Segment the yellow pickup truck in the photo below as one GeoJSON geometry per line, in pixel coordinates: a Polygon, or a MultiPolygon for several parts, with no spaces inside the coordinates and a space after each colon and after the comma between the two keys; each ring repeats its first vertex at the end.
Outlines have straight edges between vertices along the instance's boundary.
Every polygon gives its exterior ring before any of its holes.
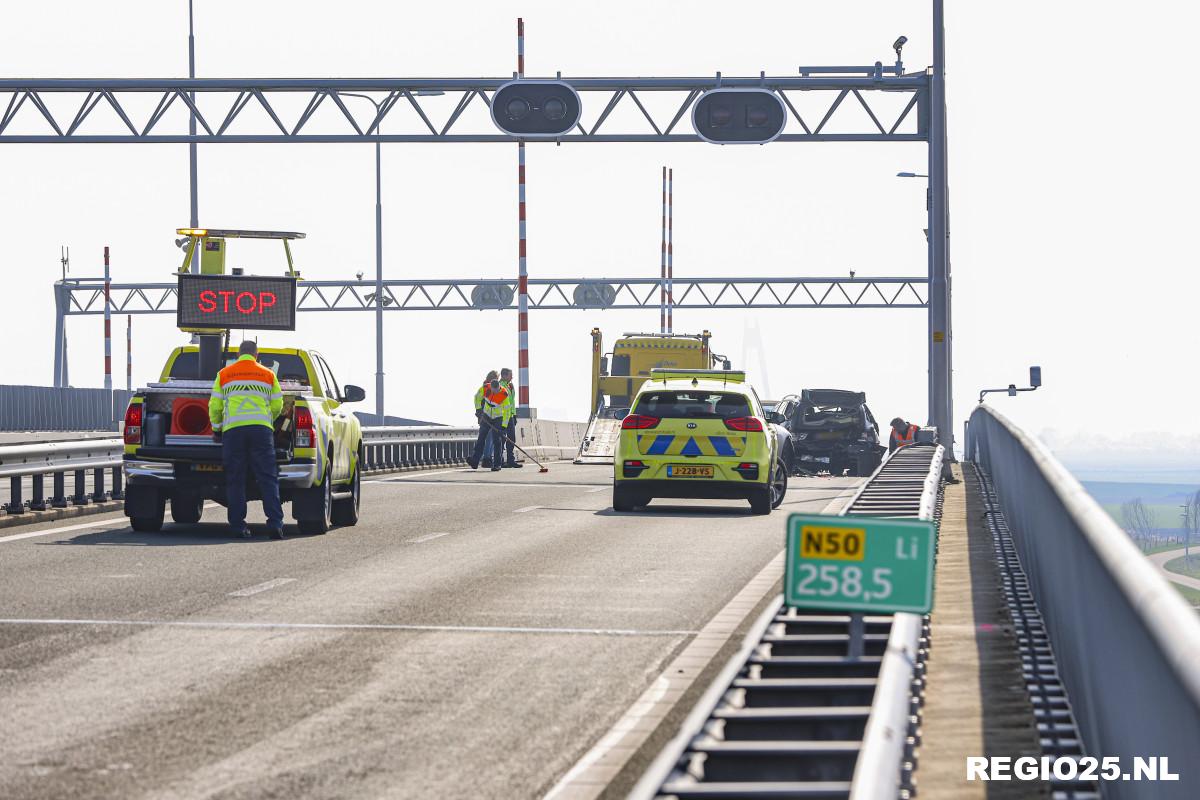
{"type": "MultiPolygon", "coordinates": [[[[136,531],[160,531],[169,502],[172,519],[179,524],[199,521],[205,500],[226,501],[221,445],[214,443],[206,409],[213,382],[199,379],[199,352],[196,346],[178,347],[168,357],[159,380],[136,391],[126,411],[124,431],[125,512],[136,531]]],[[[343,408],[345,403],[364,400],[364,391],[358,386],[338,384],[324,358],[312,350],[261,348],[258,361],[276,373],[284,395],[284,410],[276,425],[275,440],[281,501],[291,502],[293,516],[303,533],[321,534],[338,525],[351,526],[357,524],[361,493],[362,433],[358,419],[343,408]]],[[[248,480],[247,499],[261,499],[253,479],[248,480]]],[[[223,354],[226,365],[237,359],[236,351],[223,354]]]]}

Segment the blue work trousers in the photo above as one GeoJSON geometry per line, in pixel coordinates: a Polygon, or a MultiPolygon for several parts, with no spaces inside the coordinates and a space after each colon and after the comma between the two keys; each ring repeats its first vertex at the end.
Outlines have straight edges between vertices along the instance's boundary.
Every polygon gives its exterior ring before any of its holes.
{"type": "Polygon", "coordinates": [[[505,442],[506,447],[507,459],[506,463],[511,464],[516,463],[514,451],[514,445],[517,434],[517,419],[515,415],[510,420],[506,432],[507,438],[505,442]]]}
{"type": "Polygon", "coordinates": [[[229,525],[236,531],[244,530],[247,506],[246,495],[246,480],[248,467],[259,488],[268,525],[273,530],[283,530],[283,512],[280,499],[274,444],[274,430],[264,425],[253,424],[234,428],[222,433],[222,453],[224,470],[226,475],[226,501],[229,525]]]}
{"type": "Polygon", "coordinates": [[[480,418],[480,427],[473,455],[473,461],[478,465],[485,454],[485,444],[490,445],[492,464],[499,465],[503,450],[503,418],[490,418],[485,415],[480,418]]]}

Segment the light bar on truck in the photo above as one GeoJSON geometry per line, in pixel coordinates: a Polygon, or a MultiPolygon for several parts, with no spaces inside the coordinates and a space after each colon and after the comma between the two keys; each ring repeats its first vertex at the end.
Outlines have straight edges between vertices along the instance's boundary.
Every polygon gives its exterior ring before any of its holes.
{"type": "Polygon", "coordinates": [[[180,235],[200,237],[229,238],[239,238],[285,240],[303,239],[307,236],[301,232],[275,231],[263,231],[232,229],[181,228],[176,231],[180,235]]]}
{"type": "Polygon", "coordinates": [[[650,373],[652,380],[682,379],[719,380],[726,382],[741,383],[746,381],[746,372],[741,370],[704,370],[700,369],[688,370],[661,368],[651,368],[650,373]]]}

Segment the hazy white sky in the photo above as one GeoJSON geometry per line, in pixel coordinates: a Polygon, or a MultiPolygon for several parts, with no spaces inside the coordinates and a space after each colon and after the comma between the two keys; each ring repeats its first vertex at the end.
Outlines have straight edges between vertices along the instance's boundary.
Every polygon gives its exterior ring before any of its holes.
{"type": "MultiPolygon", "coordinates": [[[[980,387],[1024,381],[1028,364],[1043,365],[1045,388],[995,405],[1032,430],[1064,443],[1098,435],[1200,434],[1191,406],[1200,380],[1190,365],[1197,291],[1195,111],[1179,78],[1191,73],[1199,11],[1185,3],[948,3],[947,30],[956,409],[960,426],[980,387]]],[[[793,74],[798,64],[889,62],[895,36],[908,35],[905,62],[911,70],[931,61],[927,2],[793,3],[356,3],[196,1],[198,75],[240,77],[505,76],[515,68],[514,18],[526,19],[527,75],[793,74]]],[[[781,144],[722,148],[702,144],[529,146],[529,267],[531,276],[657,276],[659,257],[659,167],[676,169],[675,265],[676,275],[917,275],[925,273],[924,181],[894,178],[898,170],[925,171],[925,147],[918,144],[781,144]]],[[[5,383],[50,383],[53,293],[60,244],[70,245],[75,274],[99,274],[102,246],[111,245],[116,280],[169,280],[179,261],[172,230],[188,221],[185,145],[0,145],[0,230],[3,234],[5,383]]],[[[322,279],[374,273],[373,148],[369,145],[209,145],[200,148],[200,222],[210,226],[303,230],[309,238],[295,249],[305,276],[322,279]]],[[[389,145],[384,147],[384,270],[391,277],[504,277],[516,274],[516,147],[505,145],[389,145]]],[[[877,416],[925,419],[925,324],[922,311],[756,311],[774,395],[814,386],[864,389],[877,416]]],[[[6,3],[0,38],[0,75],[41,77],[186,76],[186,1],[6,3]]],[[[455,423],[470,420],[469,398],[483,370],[516,363],[516,313],[413,313],[387,314],[388,412],[455,423]]],[[[532,312],[530,393],[542,416],[581,419],[587,411],[589,328],[600,325],[609,342],[622,331],[657,328],[657,309],[644,312],[532,312]]],[[[373,399],[373,316],[366,314],[301,314],[297,333],[261,337],[325,350],[341,381],[361,383],[373,399]]],[[[134,382],[150,379],[180,335],[168,316],[135,318],[134,382]]],[[[72,383],[101,385],[103,349],[98,317],[70,322],[72,383]]],[[[676,331],[713,330],[715,349],[741,358],[744,311],[675,313],[676,331]]],[[[233,248],[230,259],[254,272],[276,268],[275,253],[233,248]]],[[[124,364],[121,317],[113,361],[124,364]]]]}

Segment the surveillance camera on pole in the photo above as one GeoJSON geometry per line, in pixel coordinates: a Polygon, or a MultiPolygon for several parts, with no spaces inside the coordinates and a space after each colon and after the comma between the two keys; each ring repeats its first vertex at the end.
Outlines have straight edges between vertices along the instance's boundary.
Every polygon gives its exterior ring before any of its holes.
{"type": "Polygon", "coordinates": [[[1031,366],[1029,369],[1029,387],[1019,388],[1014,384],[1009,384],[1009,386],[1003,389],[985,389],[980,391],[979,396],[979,402],[982,403],[986,394],[1003,392],[1011,397],[1015,397],[1018,393],[1025,392],[1034,391],[1042,385],[1041,366],[1031,366]]]}
{"type": "Polygon", "coordinates": [[[716,144],[764,144],[774,140],[782,133],[786,124],[786,110],[783,102],[775,92],[764,88],[716,88],[703,92],[693,107],[692,122],[697,135],[705,141],[716,144]]]}
{"type": "Polygon", "coordinates": [[[516,138],[553,138],[565,135],[578,124],[581,114],[581,100],[575,89],[566,82],[554,80],[533,80],[517,79],[501,85],[492,97],[491,113],[494,124],[503,132],[516,138]]]}

